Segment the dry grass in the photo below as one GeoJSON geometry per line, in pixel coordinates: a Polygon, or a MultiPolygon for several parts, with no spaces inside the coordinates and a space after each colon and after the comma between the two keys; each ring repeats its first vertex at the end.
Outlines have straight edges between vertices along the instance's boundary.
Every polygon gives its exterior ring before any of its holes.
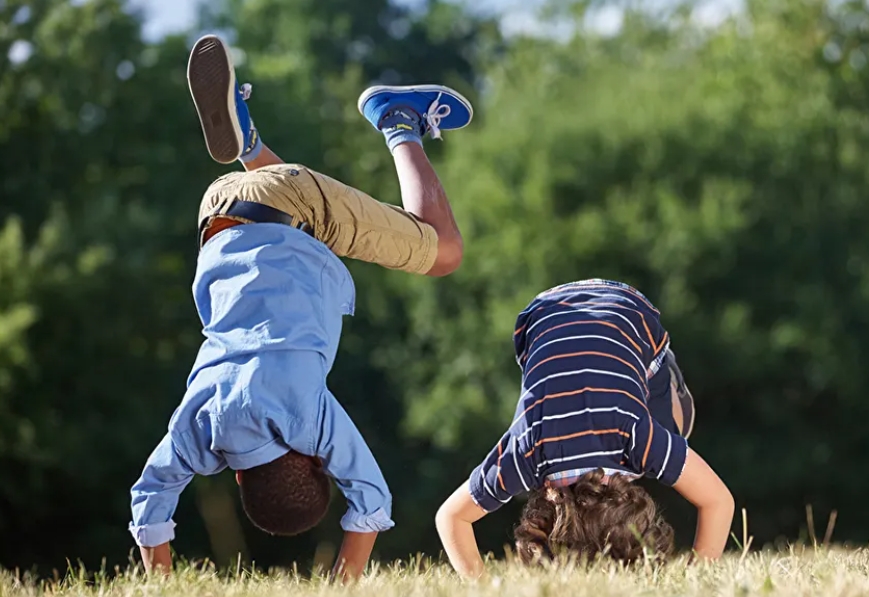
{"type": "Polygon", "coordinates": [[[329,584],[322,578],[307,578],[291,573],[249,573],[218,574],[213,569],[186,567],[170,579],[145,579],[136,569],[112,579],[83,580],[86,576],[73,574],[60,582],[31,583],[7,573],[0,575],[0,597],[57,595],[67,597],[237,597],[293,596],[446,597],[507,595],[513,597],[704,596],[798,596],[848,597],[869,594],[869,550],[795,548],[786,553],[769,552],[727,556],[719,563],[687,566],[685,558],[662,566],[649,565],[626,571],[611,563],[601,563],[586,567],[567,564],[543,569],[530,569],[504,563],[490,565],[488,579],[474,583],[461,582],[447,566],[419,562],[376,567],[356,586],[343,587],[329,584]]]}

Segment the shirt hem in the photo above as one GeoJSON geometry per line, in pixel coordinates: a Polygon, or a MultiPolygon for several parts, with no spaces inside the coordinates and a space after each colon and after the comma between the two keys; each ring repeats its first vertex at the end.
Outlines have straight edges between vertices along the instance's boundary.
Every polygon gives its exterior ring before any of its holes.
{"type": "Polygon", "coordinates": [[[223,455],[229,468],[236,470],[246,470],[269,463],[289,453],[291,449],[277,439],[274,440],[252,451],[242,454],[236,454],[224,453],[223,455]]]}

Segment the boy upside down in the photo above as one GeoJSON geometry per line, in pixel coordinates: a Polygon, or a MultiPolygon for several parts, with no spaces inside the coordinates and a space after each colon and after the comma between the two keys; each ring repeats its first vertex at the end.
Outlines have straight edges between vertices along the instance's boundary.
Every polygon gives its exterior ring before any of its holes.
{"type": "Polygon", "coordinates": [[[453,272],[462,260],[463,244],[446,195],[422,147],[422,137],[467,126],[473,115],[471,104],[455,91],[441,86],[371,87],[359,98],[358,109],[384,136],[395,161],[404,209],[378,202],[360,191],[300,165],[286,164],[263,144],[246,105],[251,87],[238,85],[228,49],[218,37],[206,36],[195,44],[188,64],[188,80],[211,157],[222,164],[240,161],[245,169],[215,180],[203,197],[199,212],[199,254],[193,292],[205,338],[189,377],[185,396],[170,420],[168,431],[152,453],[132,491],[131,533],[140,547],[146,570],[171,570],[170,541],[174,539],[174,514],[180,494],[195,475],[214,475],[227,468],[235,470],[245,513],[258,528],[275,535],[294,535],[312,528],[324,517],[330,499],[330,476],[344,495],[349,507],[341,522],[345,535],[334,572],[345,579],[359,576],[369,558],[378,533],[391,528],[391,495],[377,462],[355,425],[327,387],[327,377],[336,356],[344,315],[353,314],[355,298],[353,279],[339,257],[353,258],[412,273],[439,277],[453,272]]]}
{"type": "Polygon", "coordinates": [[[522,372],[522,390],[513,421],[492,451],[440,508],[435,522],[449,560],[460,574],[476,578],[485,572],[471,525],[521,493],[531,494],[514,533],[518,557],[526,564],[569,554],[590,559],[603,554],[628,563],[647,555],[666,556],[673,550],[673,532],[646,491],[631,482],[644,475],[673,488],[699,509],[694,549],[698,557],[720,558],[730,531],[735,503],[728,489],[706,462],[686,444],[694,424],[694,404],[670,347],[669,335],[660,323],[658,310],[637,290],[619,282],[588,280],[559,286],[539,294],[517,318],[514,336],[515,355],[522,372]]]}

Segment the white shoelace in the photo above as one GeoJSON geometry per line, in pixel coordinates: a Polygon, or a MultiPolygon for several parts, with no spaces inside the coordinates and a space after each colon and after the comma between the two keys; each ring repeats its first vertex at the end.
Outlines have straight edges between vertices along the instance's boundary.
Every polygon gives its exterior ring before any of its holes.
{"type": "Polygon", "coordinates": [[[252,94],[252,86],[249,82],[241,85],[240,89],[243,101],[249,100],[252,94]]]}
{"type": "Polygon", "coordinates": [[[437,97],[429,107],[425,115],[425,119],[429,127],[433,139],[441,139],[440,122],[451,114],[451,107],[448,105],[438,103],[443,94],[439,93],[437,97]]]}

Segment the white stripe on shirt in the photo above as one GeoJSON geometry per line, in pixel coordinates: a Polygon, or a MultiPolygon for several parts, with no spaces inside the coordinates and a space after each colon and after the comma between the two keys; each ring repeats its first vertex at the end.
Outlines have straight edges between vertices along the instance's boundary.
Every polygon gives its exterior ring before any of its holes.
{"type": "Polygon", "coordinates": [[[562,315],[566,315],[575,313],[575,310],[571,309],[572,310],[561,311],[544,316],[539,319],[533,324],[525,330],[526,337],[538,324],[544,321],[553,317],[562,315]]]}
{"type": "Polygon", "coordinates": [[[664,462],[658,475],[657,474],[657,479],[660,479],[664,473],[666,469],[671,452],[672,444],[672,435],[669,433],[667,433],[668,443],[667,451],[665,457],[664,462]]]}
{"type": "MultiPolygon", "coordinates": [[[[563,372],[552,374],[540,380],[522,393],[520,397],[520,402],[528,397],[532,394],[532,391],[542,384],[552,379],[570,376],[590,372],[597,372],[597,370],[587,369],[579,370],[563,372]]],[[[636,380],[632,380],[636,384],[636,380]]]]}
{"type": "Polygon", "coordinates": [[[610,412],[616,412],[630,417],[638,421],[639,417],[633,413],[621,409],[617,407],[600,407],[598,408],[587,408],[577,411],[556,415],[543,416],[540,420],[536,421],[521,434],[519,440],[523,439],[528,433],[532,431],[534,427],[540,425],[545,421],[563,419],[584,414],[610,412]]]}
{"type": "Polygon", "coordinates": [[[645,397],[648,390],[633,378],[629,376],[613,372],[593,369],[584,369],[580,370],[559,373],[550,375],[540,380],[524,393],[520,396],[520,402],[531,395],[531,391],[537,387],[542,383],[554,378],[589,373],[611,376],[628,380],[635,384],[640,390],[640,394],[645,397]]]}
{"type": "MultiPolygon", "coordinates": [[[[589,310],[579,309],[573,307],[567,311],[561,311],[547,315],[541,318],[525,330],[526,336],[540,323],[548,319],[561,315],[580,313],[603,313],[617,316],[627,322],[636,335],[639,341],[641,342],[651,349],[651,347],[648,342],[644,341],[634,325],[624,316],[615,312],[598,309],[589,310]]],[[[603,323],[595,320],[590,320],[589,323],[603,323]]]]}
{"type": "Polygon", "coordinates": [[[554,464],[599,456],[610,456],[623,454],[623,450],[618,450],[614,451],[608,451],[589,453],[572,456],[569,457],[557,458],[544,461],[537,465],[538,472],[543,467],[550,464],[554,464]]]}
{"type": "MultiPolygon", "coordinates": [[[[638,310],[649,306],[636,301],[637,297],[628,289],[606,285],[611,287],[606,289],[594,288],[582,289],[581,294],[585,295],[589,295],[596,298],[612,298],[630,301],[638,310]],[[620,290],[628,293],[628,295],[613,293],[613,290],[620,290]]],[[[567,287],[554,291],[549,294],[543,293],[534,298],[550,300],[555,296],[562,294],[576,294],[578,288],[582,288],[582,286],[574,286],[572,287],[567,287]]],[[[599,287],[599,284],[594,285],[599,287]]]]}
{"type": "Polygon", "coordinates": [[[556,339],[546,342],[535,349],[529,356],[527,360],[530,363],[538,351],[552,344],[571,340],[594,339],[605,340],[625,349],[636,360],[639,365],[641,370],[646,368],[636,351],[626,346],[614,339],[603,336],[593,335],[582,335],[556,339]]]}
{"type": "Polygon", "coordinates": [[[481,467],[480,471],[481,479],[483,487],[492,498],[503,504],[505,504],[509,502],[511,498],[509,498],[506,500],[502,500],[495,495],[492,490],[488,487],[483,469],[481,467]]]}
{"type": "Polygon", "coordinates": [[[574,312],[589,313],[602,313],[616,316],[624,320],[629,325],[636,335],[640,342],[641,342],[651,349],[651,345],[646,341],[643,338],[639,333],[637,329],[628,318],[621,314],[611,311],[600,309],[578,309],[574,308],[574,312]]]}
{"type": "Polygon", "coordinates": [[[530,491],[529,487],[526,483],[523,476],[518,464],[517,457],[517,440],[515,435],[512,435],[512,443],[513,459],[517,474],[526,492],[530,491]]]}

